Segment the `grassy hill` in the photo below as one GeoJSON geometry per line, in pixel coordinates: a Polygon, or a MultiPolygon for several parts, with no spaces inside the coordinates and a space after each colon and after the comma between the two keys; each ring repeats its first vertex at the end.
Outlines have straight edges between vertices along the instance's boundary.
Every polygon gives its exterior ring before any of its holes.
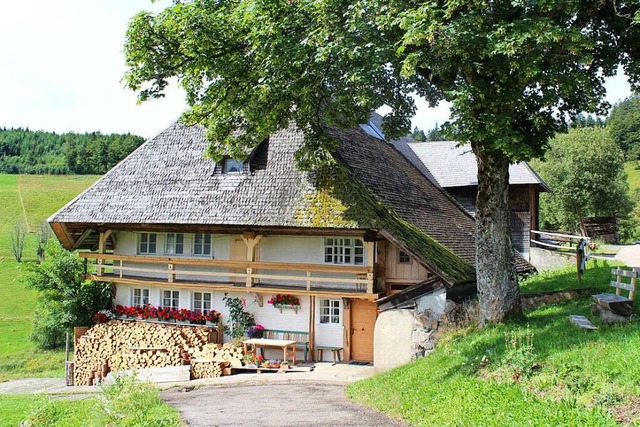
{"type": "MultiPolygon", "coordinates": [[[[472,327],[452,330],[442,335],[437,348],[430,356],[350,386],[347,391],[350,397],[417,426],[558,426],[593,426],[640,425],[640,343],[640,325],[637,320],[627,325],[609,326],[597,324],[601,328],[596,331],[580,330],[569,323],[569,314],[582,314],[594,319],[590,312],[591,299],[587,296],[567,303],[550,305],[533,310],[526,320],[479,329],[472,327]]],[[[576,287],[574,269],[537,275],[522,284],[524,293],[576,287]]],[[[592,261],[580,286],[607,289],[610,265],[592,261]]],[[[640,309],[636,306],[636,319],[640,309]]]]}
{"type": "Polygon", "coordinates": [[[635,194],[637,190],[640,190],[640,161],[630,161],[625,163],[625,172],[627,173],[629,186],[629,191],[632,196],[635,194]]]}
{"type": "Polygon", "coordinates": [[[99,176],[8,175],[0,173],[0,251],[0,381],[18,377],[62,375],[64,370],[64,352],[46,352],[37,350],[28,338],[30,330],[33,310],[37,302],[34,292],[25,289],[21,279],[25,276],[24,264],[36,258],[37,237],[36,233],[41,223],[49,216],[98,179],[99,176]],[[18,264],[12,256],[10,236],[13,228],[17,221],[27,222],[30,230],[24,254],[25,262],[18,264]]]}

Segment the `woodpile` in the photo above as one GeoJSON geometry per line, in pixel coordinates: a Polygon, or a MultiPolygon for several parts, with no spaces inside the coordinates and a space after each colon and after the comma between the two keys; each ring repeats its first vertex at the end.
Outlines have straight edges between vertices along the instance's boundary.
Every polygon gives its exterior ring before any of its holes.
{"type": "Polygon", "coordinates": [[[223,362],[215,361],[211,359],[203,358],[196,358],[192,359],[190,369],[191,379],[213,378],[222,376],[224,371],[229,367],[229,362],[223,362]]]}
{"type": "Polygon", "coordinates": [[[230,367],[241,367],[244,356],[243,349],[241,346],[236,346],[230,343],[226,343],[222,345],[211,343],[203,346],[203,347],[200,351],[196,351],[193,355],[194,358],[209,359],[219,362],[229,362],[230,367]]]}
{"type": "Polygon", "coordinates": [[[111,371],[173,366],[188,364],[193,355],[204,350],[212,338],[211,328],[199,326],[183,326],[142,322],[113,320],[107,323],[95,325],[77,340],[74,357],[74,385],[91,385],[111,371]]]}

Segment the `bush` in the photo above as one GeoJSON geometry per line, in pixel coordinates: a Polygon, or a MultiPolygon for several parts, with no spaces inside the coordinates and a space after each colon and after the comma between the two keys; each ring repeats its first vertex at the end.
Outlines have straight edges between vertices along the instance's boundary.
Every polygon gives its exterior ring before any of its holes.
{"type": "Polygon", "coordinates": [[[47,305],[37,306],[34,312],[34,318],[32,322],[32,330],[29,337],[33,342],[37,344],[40,349],[48,350],[62,347],[65,342],[65,333],[67,330],[64,325],[60,320],[63,316],[62,310],[59,304],[51,304],[47,305]]]}
{"type": "Polygon", "coordinates": [[[75,253],[67,251],[56,241],[52,240],[45,246],[45,256],[42,263],[30,265],[30,273],[26,280],[27,287],[37,290],[42,307],[36,309],[33,331],[31,337],[40,348],[52,348],[52,345],[59,346],[64,342],[59,340],[60,331],[67,331],[76,326],[87,326],[93,323],[92,317],[96,312],[110,307],[112,302],[112,284],[85,280],[83,263],[75,253]]]}
{"type": "Polygon", "coordinates": [[[161,400],[157,389],[152,384],[138,381],[134,376],[123,375],[115,378],[114,382],[103,387],[101,400],[104,412],[108,415],[108,425],[129,426],[146,426],[169,427],[182,425],[176,412],[161,400]]]}

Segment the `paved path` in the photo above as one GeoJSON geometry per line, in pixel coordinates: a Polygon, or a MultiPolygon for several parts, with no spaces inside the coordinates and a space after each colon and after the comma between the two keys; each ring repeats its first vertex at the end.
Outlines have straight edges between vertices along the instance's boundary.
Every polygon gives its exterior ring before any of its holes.
{"type": "Polygon", "coordinates": [[[357,404],[347,399],[344,393],[344,384],[297,382],[273,382],[269,383],[249,383],[221,386],[209,386],[185,392],[178,388],[164,391],[161,395],[167,402],[179,410],[184,420],[192,427],[253,426],[375,426],[386,427],[406,425],[373,410],[357,404]]]}

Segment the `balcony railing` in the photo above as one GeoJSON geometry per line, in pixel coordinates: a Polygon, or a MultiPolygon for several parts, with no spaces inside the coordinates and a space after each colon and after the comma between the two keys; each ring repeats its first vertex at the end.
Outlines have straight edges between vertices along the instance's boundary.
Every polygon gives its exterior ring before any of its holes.
{"type": "Polygon", "coordinates": [[[85,259],[86,271],[101,277],[110,271],[112,277],[160,278],[170,283],[189,280],[212,282],[223,282],[244,283],[247,288],[260,284],[286,284],[311,290],[311,286],[318,287],[349,289],[373,294],[373,267],[275,262],[257,262],[184,258],[86,253],[80,253],[79,256],[85,259]]]}

